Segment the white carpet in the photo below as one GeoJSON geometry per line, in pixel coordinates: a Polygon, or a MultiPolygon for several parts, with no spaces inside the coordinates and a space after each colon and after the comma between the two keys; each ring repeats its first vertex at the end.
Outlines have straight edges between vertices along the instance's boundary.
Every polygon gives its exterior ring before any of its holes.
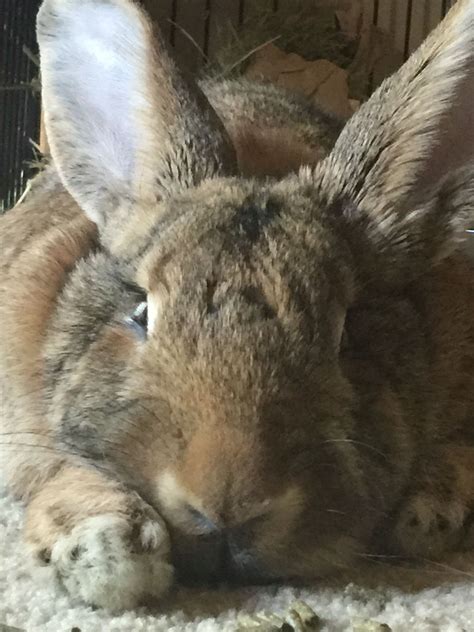
{"type": "Polygon", "coordinates": [[[237,619],[241,614],[268,611],[284,614],[295,599],[304,599],[322,619],[323,625],[320,629],[329,632],[352,631],[358,619],[373,620],[388,624],[394,632],[474,632],[474,552],[468,556],[459,555],[445,566],[430,565],[429,569],[398,569],[376,564],[357,576],[348,577],[336,584],[325,584],[309,589],[288,588],[209,592],[182,592],[154,610],[142,610],[111,616],[106,612],[75,604],[47,583],[43,577],[32,570],[20,542],[22,511],[20,506],[0,491],[0,632],[2,624],[17,627],[28,632],[70,632],[75,627],[84,632],[130,631],[217,632],[235,632],[241,629],[237,619]]]}

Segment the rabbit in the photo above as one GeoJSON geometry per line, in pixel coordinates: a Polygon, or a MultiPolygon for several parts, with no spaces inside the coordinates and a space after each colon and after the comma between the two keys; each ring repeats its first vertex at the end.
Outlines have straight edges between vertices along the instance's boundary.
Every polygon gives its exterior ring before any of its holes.
{"type": "Polygon", "coordinates": [[[164,597],[176,582],[207,585],[223,582],[251,584],[317,579],[363,562],[366,556],[388,550],[403,557],[436,559],[462,545],[474,503],[474,283],[471,262],[462,250],[474,218],[474,174],[472,157],[455,151],[453,140],[443,135],[447,119],[470,115],[469,73],[474,58],[474,1],[461,0],[402,68],[380,86],[345,125],[279,89],[238,80],[196,84],[177,68],[143,9],[131,0],[44,0],[38,18],[43,98],[52,162],[35,180],[25,201],[1,218],[2,428],[1,472],[8,489],[25,503],[24,541],[33,556],[74,599],[116,611],[164,597]]]}

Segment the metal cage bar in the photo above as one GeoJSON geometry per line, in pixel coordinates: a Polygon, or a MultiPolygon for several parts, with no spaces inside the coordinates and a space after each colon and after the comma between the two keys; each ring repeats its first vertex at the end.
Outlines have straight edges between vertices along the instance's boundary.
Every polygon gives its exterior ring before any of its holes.
{"type": "Polygon", "coordinates": [[[35,32],[35,18],[41,0],[0,0],[1,11],[0,36],[0,202],[2,210],[11,207],[21,194],[31,171],[29,164],[34,158],[34,148],[30,140],[38,140],[40,108],[39,95],[33,84],[38,75],[37,50],[35,32]]]}

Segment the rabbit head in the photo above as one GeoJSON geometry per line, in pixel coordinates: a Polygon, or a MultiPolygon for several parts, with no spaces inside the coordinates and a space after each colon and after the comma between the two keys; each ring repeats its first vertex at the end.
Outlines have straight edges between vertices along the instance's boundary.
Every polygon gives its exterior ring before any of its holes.
{"type": "Polygon", "coordinates": [[[239,178],[232,142],[205,96],[179,72],[141,9],[128,0],[46,0],[38,18],[46,124],[53,157],[66,188],[97,227],[103,249],[77,266],[61,296],[46,347],[51,413],[63,442],[119,472],[161,511],[171,530],[177,565],[196,577],[230,576],[244,579],[319,575],[347,564],[364,549],[375,528],[397,502],[417,454],[408,399],[421,384],[419,322],[403,292],[455,250],[472,215],[473,179],[470,167],[451,172],[443,158],[441,178],[434,157],[442,122],[456,104],[474,53],[474,2],[463,0],[400,71],[385,82],[345,127],[331,154],[314,169],[306,168],[277,182],[239,178]],[[387,359],[387,366],[363,354],[365,344],[387,359]],[[383,307],[356,310],[357,304],[383,307]]]}

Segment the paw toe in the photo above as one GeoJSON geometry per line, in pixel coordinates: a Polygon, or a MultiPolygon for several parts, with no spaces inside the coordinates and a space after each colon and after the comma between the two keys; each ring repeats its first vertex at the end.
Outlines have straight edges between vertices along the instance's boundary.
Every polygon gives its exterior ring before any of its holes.
{"type": "Polygon", "coordinates": [[[94,605],[115,610],[134,607],[147,595],[160,596],[168,589],[172,581],[173,571],[167,560],[169,547],[167,533],[161,523],[147,520],[139,527],[130,524],[125,518],[111,514],[92,517],[85,520],[75,527],[71,533],[58,539],[52,551],[51,560],[60,581],[70,594],[94,605]]]}
{"type": "Polygon", "coordinates": [[[463,507],[455,503],[447,504],[440,506],[439,500],[433,497],[419,495],[412,499],[401,512],[394,533],[397,548],[402,554],[412,556],[427,556],[436,557],[453,547],[458,539],[463,527],[464,513],[463,507]]]}

